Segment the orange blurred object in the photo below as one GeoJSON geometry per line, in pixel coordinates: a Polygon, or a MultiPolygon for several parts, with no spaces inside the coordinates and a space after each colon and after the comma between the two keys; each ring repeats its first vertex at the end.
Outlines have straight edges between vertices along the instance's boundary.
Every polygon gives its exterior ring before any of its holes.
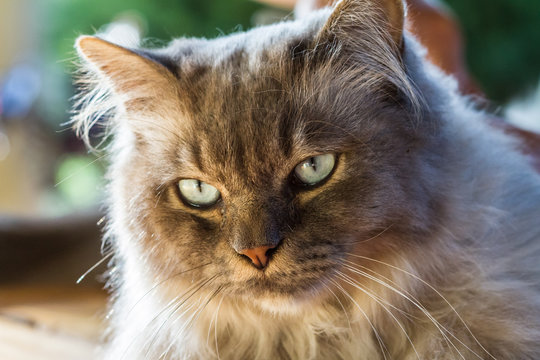
{"type": "Polygon", "coordinates": [[[457,78],[461,92],[465,94],[470,94],[483,95],[481,91],[471,77],[466,68],[464,57],[465,52],[461,32],[458,24],[450,13],[442,7],[429,4],[422,0],[407,0],[408,6],[407,23],[408,30],[415,34],[420,41],[428,50],[428,59],[448,74],[452,74],[457,78]]]}

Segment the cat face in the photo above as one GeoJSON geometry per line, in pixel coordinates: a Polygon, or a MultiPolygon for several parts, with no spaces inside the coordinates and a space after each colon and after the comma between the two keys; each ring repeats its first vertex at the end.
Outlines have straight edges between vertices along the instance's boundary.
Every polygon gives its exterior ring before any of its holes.
{"type": "Polygon", "coordinates": [[[125,214],[124,224],[141,250],[150,273],[158,280],[167,282],[172,296],[189,281],[204,279],[206,288],[257,303],[273,299],[291,303],[318,298],[336,283],[336,274],[353,253],[381,259],[408,244],[404,238],[398,239],[391,234],[421,232],[428,226],[433,200],[414,179],[420,165],[416,157],[427,137],[417,131],[412,118],[412,97],[400,61],[399,46],[392,33],[382,36],[367,25],[344,37],[337,12],[328,19],[324,13],[303,24],[283,24],[214,40],[178,40],[167,49],[130,51],[94,38],[79,40],[84,55],[113,81],[114,96],[122,99],[122,114],[118,116],[117,137],[130,133],[129,150],[122,149],[122,160],[113,165],[112,177],[121,193],[119,206],[125,214]],[[360,36],[369,43],[349,43],[350,35],[360,36]]]}

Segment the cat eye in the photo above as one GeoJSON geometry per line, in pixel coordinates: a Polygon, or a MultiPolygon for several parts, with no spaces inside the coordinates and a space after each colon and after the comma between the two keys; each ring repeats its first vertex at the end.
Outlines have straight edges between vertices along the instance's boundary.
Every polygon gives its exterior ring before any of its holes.
{"type": "Polygon", "coordinates": [[[218,201],[220,197],[220,192],[213,186],[199,180],[195,179],[183,179],[178,182],[178,188],[181,196],[185,202],[192,206],[197,207],[206,207],[214,205],[218,201]]]}
{"type": "Polygon", "coordinates": [[[303,161],[296,166],[294,172],[295,178],[303,184],[310,186],[318,184],[329,176],[334,168],[336,160],[336,156],[333,154],[325,154],[323,155],[313,156],[303,161]]]}

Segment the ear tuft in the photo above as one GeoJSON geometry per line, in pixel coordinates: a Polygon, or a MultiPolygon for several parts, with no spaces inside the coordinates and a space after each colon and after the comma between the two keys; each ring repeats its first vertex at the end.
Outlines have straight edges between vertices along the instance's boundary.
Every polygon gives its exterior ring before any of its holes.
{"type": "Polygon", "coordinates": [[[348,36],[352,37],[357,36],[384,36],[393,48],[401,49],[403,45],[403,32],[405,20],[405,7],[402,0],[342,0],[337,2],[331,15],[321,33],[329,33],[344,37],[348,36]]]}
{"type": "Polygon", "coordinates": [[[383,7],[383,10],[386,15],[388,23],[388,29],[390,33],[392,38],[398,47],[401,48],[403,40],[403,32],[405,21],[405,11],[406,9],[404,5],[403,0],[384,0],[380,2],[383,7]]]}
{"type": "Polygon", "coordinates": [[[86,64],[90,64],[94,66],[96,70],[100,70],[100,64],[103,64],[107,59],[107,55],[111,58],[115,55],[108,52],[112,48],[114,49],[112,53],[120,51],[112,47],[119,47],[118,46],[97,37],[93,36],[84,35],[77,38],[75,43],[75,47],[79,56],[86,64]]]}
{"type": "Polygon", "coordinates": [[[316,43],[324,53],[326,57],[337,64],[343,64],[350,71],[349,76],[370,76],[369,82],[372,86],[372,92],[376,89],[382,93],[388,94],[388,85],[397,91],[397,95],[389,94],[392,101],[399,101],[406,105],[412,118],[419,119],[424,109],[422,98],[413,83],[409,78],[403,61],[404,43],[403,37],[405,18],[405,6],[403,0],[342,0],[337,3],[325,24],[316,37],[316,43]]]}
{"type": "Polygon", "coordinates": [[[125,94],[134,90],[138,90],[146,82],[163,82],[168,79],[170,80],[173,76],[165,67],[154,61],[131,50],[94,36],[81,36],[76,41],[76,48],[81,59],[94,70],[111,80],[116,91],[125,94]]]}
{"type": "MultiPolygon", "coordinates": [[[[76,81],[79,92],[75,99],[75,107],[77,111],[72,119],[72,123],[77,132],[91,148],[89,134],[92,127],[97,124],[101,124],[107,130],[116,125],[116,118],[119,113],[128,112],[132,114],[155,114],[162,108],[170,108],[177,92],[176,80],[175,75],[164,66],[141,53],[112,43],[95,36],[81,36],[76,41],[75,46],[81,61],[79,75],[76,81]],[[166,94],[171,96],[162,96],[166,94]]],[[[108,136],[108,130],[104,133],[108,136]]]]}
{"type": "Polygon", "coordinates": [[[97,40],[97,38],[93,36],[84,35],[77,37],[75,44],[75,48],[77,49],[79,56],[81,56],[85,57],[86,49],[90,50],[92,47],[92,43],[95,43],[97,40]]]}

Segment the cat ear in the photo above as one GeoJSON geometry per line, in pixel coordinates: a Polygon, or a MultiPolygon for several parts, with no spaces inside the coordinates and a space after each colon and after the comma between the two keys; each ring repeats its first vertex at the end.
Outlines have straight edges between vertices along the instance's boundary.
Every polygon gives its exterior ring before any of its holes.
{"type": "Polygon", "coordinates": [[[320,37],[336,37],[340,40],[354,44],[356,36],[365,36],[383,37],[389,45],[401,51],[403,44],[403,31],[405,19],[405,8],[403,0],[340,0],[336,5],[331,15],[320,33],[320,37]]]}
{"type": "Polygon", "coordinates": [[[91,149],[97,149],[90,142],[90,130],[97,124],[106,131],[101,135],[102,139],[98,146],[102,144],[111,133],[111,129],[120,124],[121,115],[125,112],[130,113],[129,120],[125,122],[134,132],[149,135],[150,131],[145,118],[163,116],[163,112],[172,111],[177,107],[178,91],[177,80],[173,72],[173,65],[149,52],[131,50],[96,37],[87,36],[77,38],[76,47],[82,63],[81,70],[75,81],[79,91],[75,99],[75,112],[71,122],[76,132],[91,149]]]}
{"type": "Polygon", "coordinates": [[[166,67],[155,61],[130,50],[97,37],[89,36],[80,36],[75,43],[79,55],[85,64],[85,68],[96,75],[100,76],[109,81],[114,93],[124,98],[126,108],[135,109],[140,105],[147,106],[149,100],[160,97],[160,95],[174,90],[174,75],[166,67]]]}
{"type": "Polygon", "coordinates": [[[316,37],[316,48],[321,49],[324,55],[333,61],[341,61],[350,70],[348,82],[355,76],[361,78],[363,86],[369,86],[368,91],[373,94],[378,92],[381,96],[393,102],[397,101],[401,103],[400,107],[407,110],[411,118],[417,119],[421,118],[424,108],[422,98],[409,78],[403,58],[405,48],[403,38],[406,10],[403,0],[341,0],[335,6],[330,16],[316,37]],[[354,72],[360,68],[361,72],[354,72]]]}

